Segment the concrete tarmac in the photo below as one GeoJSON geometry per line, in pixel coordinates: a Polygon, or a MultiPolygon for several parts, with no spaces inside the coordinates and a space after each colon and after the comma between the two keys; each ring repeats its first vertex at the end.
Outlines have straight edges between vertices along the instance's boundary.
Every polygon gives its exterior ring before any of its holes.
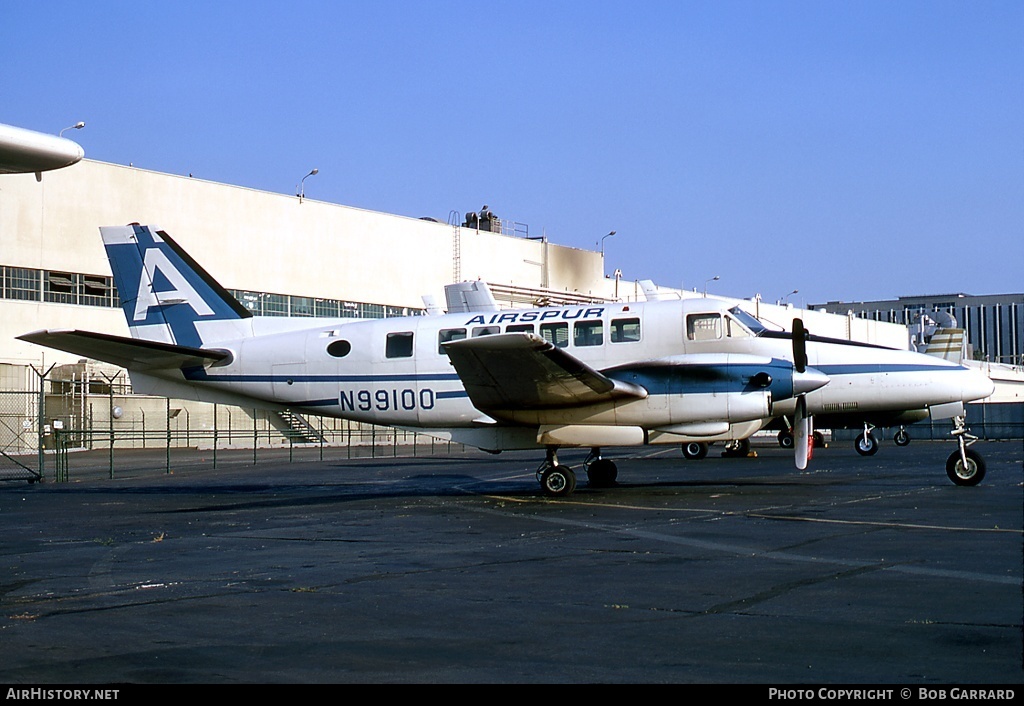
{"type": "MultiPolygon", "coordinates": [[[[905,684],[910,685],[1019,684],[1022,676],[1022,530],[1024,526],[1024,448],[1021,441],[978,443],[989,472],[979,487],[958,488],[947,480],[943,466],[953,444],[916,441],[904,449],[885,442],[876,457],[860,458],[846,442],[817,450],[809,470],[796,471],[790,453],[773,446],[756,447],[757,458],[684,461],[677,447],[611,450],[620,468],[617,488],[589,489],[583,472],[575,495],[558,501],[543,497],[534,475],[541,453],[467,454],[452,457],[336,460],[203,468],[176,451],[173,473],[152,472],[108,479],[98,461],[93,471],[75,470],[69,483],[0,483],[0,684],[533,683],[905,684]]],[[[579,465],[585,453],[563,450],[561,461],[579,465]]]]}

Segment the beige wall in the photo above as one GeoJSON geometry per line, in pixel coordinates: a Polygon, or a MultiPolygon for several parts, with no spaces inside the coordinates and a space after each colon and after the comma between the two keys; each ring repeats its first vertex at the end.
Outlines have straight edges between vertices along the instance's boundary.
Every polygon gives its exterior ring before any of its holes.
{"type": "MultiPolygon", "coordinates": [[[[421,308],[426,293],[444,302],[443,287],[453,281],[454,238],[460,233],[460,277],[533,288],[547,284],[552,290],[611,295],[615,284],[603,277],[601,253],[365,210],[255,190],[106,163],[85,160],[67,169],[44,173],[41,183],[32,175],[0,176],[0,265],[101,275],[111,274],[97,228],[136,222],[162,227],[227,288],[421,308]]],[[[40,328],[74,327],[126,334],[121,311],[79,306],[17,302],[0,299],[0,360],[32,361],[40,358],[39,348],[12,340],[15,335],[40,328]]]]}

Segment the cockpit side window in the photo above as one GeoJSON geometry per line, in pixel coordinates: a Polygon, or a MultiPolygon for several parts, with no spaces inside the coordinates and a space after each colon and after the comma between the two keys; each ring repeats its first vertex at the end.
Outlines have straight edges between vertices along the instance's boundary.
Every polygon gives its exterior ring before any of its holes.
{"type": "Polygon", "coordinates": [[[755,336],[758,336],[768,329],[758,319],[738,306],[729,310],[729,313],[741,324],[755,336]]]}
{"type": "Polygon", "coordinates": [[[752,335],[750,331],[740,324],[737,320],[727,314],[724,319],[726,337],[731,338],[751,337],[752,335]]]}
{"type": "Polygon", "coordinates": [[[687,316],[686,325],[687,339],[693,341],[698,341],[717,340],[722,338],[722,316],[718,313],[708,313],[706,314],[691,314],[687,316]]]}

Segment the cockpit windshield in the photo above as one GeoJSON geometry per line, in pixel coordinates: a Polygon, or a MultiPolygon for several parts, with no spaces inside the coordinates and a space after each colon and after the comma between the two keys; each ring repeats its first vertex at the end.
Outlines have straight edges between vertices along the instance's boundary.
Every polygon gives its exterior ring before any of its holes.
{"type": "Polygon", "coordinates": [[[751,331],[754,336],[758,336],[768,329],[756,318],[738,306],[729,310],[729,313],[740,323],[751,331]]]}

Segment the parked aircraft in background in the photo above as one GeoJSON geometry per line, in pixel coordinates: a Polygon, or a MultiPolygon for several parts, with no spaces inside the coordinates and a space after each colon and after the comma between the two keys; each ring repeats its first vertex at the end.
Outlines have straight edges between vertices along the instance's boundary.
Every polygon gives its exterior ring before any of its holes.
{"type": "MultiPolygon", "coordinates": [[[[128,368],[135,391],[166,396],[326,415],[420,431],[490,451],[537,448],[547,450],[537,475],[544,492],[554,496],[571,494],[576,484],[575,472],[557,461],[559,447],[584,447],[593,450],[584,465],[592,486],[610,485],[618,475],[616,465],[600,453],[603,447],[667,443],[701,443],[746,439],[778,415],[794,418],[796,465],[804,468],[811,453],[814,414],[843,411],[866,413],[890,409],[922,409],[956,419],[962,430],[963,403],[990,395],[992,382],[983,375],[931,356],[807,336],[798,319],[793,334],[771,332],[740,308],[712,298],[492,311],[465,310],[449,314],[369,320],[253,317],[161,229],[135,225],[100,228],[132,337],[65,329],[36,331],[18,338],[128,368]]],[[[962,443],[950,459],[956,483],[976,483],[985,472],[982,460],[962,443]]]]}
{"type": "MultiPolygon", "coordinates": [[[[73,141],[62,137],[2,124],[0,124],[0,174],[35,173],[37,181],[41,179],[41,172],[62,168],[75,164],[84,157],[84,149],[73,141]]],[[[83,122],[72,127],[84,126],[83,122]]]]}

